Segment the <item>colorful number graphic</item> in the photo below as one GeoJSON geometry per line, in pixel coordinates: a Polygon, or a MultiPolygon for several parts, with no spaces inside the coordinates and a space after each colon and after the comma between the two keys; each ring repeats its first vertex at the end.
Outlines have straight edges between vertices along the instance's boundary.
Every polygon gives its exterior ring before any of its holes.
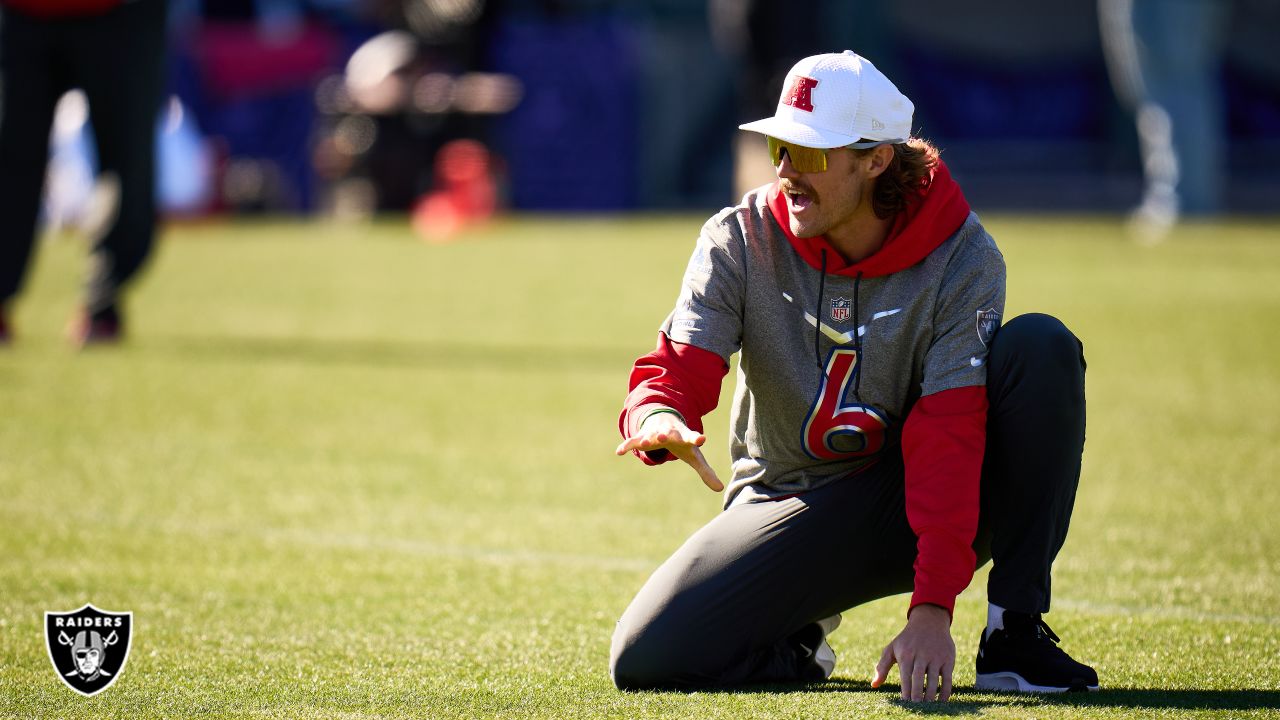
{"type": "Polygon", "coordinates": [[[808,455],[816,459],[835,459],[871,455],[879,451],[884,443],[887,424],[881,415],[874,408],[860,403],[844,404],[843,399],[855,377],[859,360],[856,349],[834,348],[828,359],[825,376],[804,426],[803,433],[803,446],[808,455]]]}

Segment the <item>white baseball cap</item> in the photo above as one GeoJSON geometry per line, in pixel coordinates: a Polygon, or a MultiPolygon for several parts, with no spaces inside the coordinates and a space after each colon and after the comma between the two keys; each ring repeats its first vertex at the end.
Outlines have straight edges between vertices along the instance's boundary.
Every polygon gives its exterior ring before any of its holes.
{"type": "Polygon", "coordinates": [[[914,105],[892,82],[869,61],[850,50],[841,53],[816,55],[802,59],[788,72],[774,116],[741,125],[740,129],[756,132],[807,147],[826,149],[845,146],[864,140],[898,143],[910,138],[914,105]]]}

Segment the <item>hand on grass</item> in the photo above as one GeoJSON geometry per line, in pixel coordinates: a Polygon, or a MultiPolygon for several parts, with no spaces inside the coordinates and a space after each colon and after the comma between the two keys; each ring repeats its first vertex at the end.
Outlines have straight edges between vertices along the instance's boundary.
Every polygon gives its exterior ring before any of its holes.
{"type": "Polygon", "coordinates": [[[943,607],[922,603],[911,610],[905,627],[884,650],[870,686],[877,688],[883,684],[890,670],[895,663],[900,667],[901,698],[911,702],[948,700],[951,694],[956,651],[950,632],[950,615],[943,607]]]}
{"type": "Polygon", "coordinates": [[[706,440],[705,434],[696,432],[687,427],[678,415],[667,411],[648,416],[635,435],[626,440],[617,447],[616,454],[622,456],[636,449],[643,452],[666,449],[693,468],[707,487],[716,492],[722,491],[724,486],[705,459],[700,449],[706,440]]]}

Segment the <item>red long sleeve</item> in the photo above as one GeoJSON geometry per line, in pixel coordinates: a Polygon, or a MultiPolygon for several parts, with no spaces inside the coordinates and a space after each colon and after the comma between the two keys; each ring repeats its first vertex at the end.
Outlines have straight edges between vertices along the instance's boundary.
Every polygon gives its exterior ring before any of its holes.
{"type": "Polygon", "coordinates": [[[918,537],[918,554],[914,565],[915,583],[910,607],[925,603],[940,605],[952,613],[956,596],[968,586],[975,570],[976,556],[972,548],[979,518],[980,480],[986,437],[986,420],[988,405],[985,388],[976,386],[951,389],[921,398],[911,411],[904,428],[903,441],[906,510],[909,523],[918,537]]]}
{"type": "MultiPolygon", "coordinates": [[[[719,355],[695,346],[671,341],[665,334],[659,333],[656,350],[637,359],[633,367],[629,381],[629,392],[619,419],[619,430],[626,439],[635,433],[640,423],[656,408],[669,408],[679,413],[689,428],[699,432],[703,431],[702,418],[713,410],[718,403],[721,382],[729,367],[719,355]]],[[[653,465],[672,459],[672,455],[666,450],[657,453],[634,453],[647,464],[653,465]]]]}

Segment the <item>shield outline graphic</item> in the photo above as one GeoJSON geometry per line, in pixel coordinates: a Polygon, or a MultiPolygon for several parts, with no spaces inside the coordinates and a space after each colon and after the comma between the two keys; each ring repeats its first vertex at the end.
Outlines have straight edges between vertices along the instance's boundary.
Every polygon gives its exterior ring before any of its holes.
{"type": "Polygon", "coordinates": [[[836,297],[831,299],[830,304],[830,316],[833,322],[844,322],[850,318],[852,301],[850,299],[842,297],[836,297]]]}
{"type": "Polygon", "coordinates": [[[978,338],[984,347],[989,346],[990,342],[1000,325],[1000,313],[993,307],[983,310],[977,310],[976,327],[978,338]],[[991,330],[985,330],[984,325],[984,320],[992,325],[991,330]]]}
{"type": "Polygon", "coordinates": [[[71,611],[44,611],[44,622],[45,646],[56,676],[70,689],[86,697],[91,697],[105,690],[116,682],[126,667],[133,640],[133,611],[119,612],[108,611],[97,607],[90,603],[85,603],[82,607],[71,611]],[[127,631],[121,660],[119,665],[102,686],[89,692],[76,687],[66,678],[53,653],[56,640],[51,634],[51,621],[54,616],[66,617],[76,615],[86,610],[91,610],[102,615],[126,618],[127,631]]]}

